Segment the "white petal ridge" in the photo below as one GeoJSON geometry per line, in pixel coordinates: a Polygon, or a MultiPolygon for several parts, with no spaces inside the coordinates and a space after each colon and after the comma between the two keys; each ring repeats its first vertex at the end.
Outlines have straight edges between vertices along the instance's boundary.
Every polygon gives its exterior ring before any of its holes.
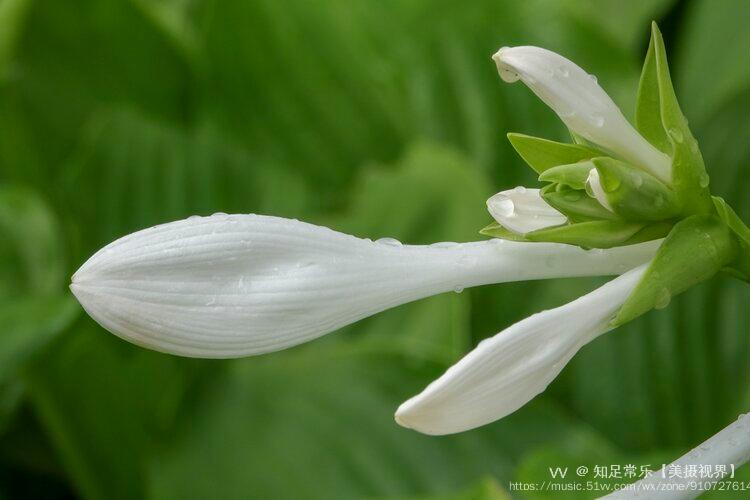
{"type": "Polygon", "coordinates": [[[517,410],[545,389],[581,347],[610,329],[609,322],[641,278],[646,268],[644,264],[568,304],[530,316],[492,337],[485,340],[420,393],[401,405],[395,415],[396,421],[401,425],[426,434],[439,435],[461,432],[495,421],[517,410]]]}
{"type": "Polygon", "coordinates": [[[587,251],[568,245],[491,240],[469,243],[440,243],[428,246],[402,245],[394,241],[374,242],[295,220],[259,215],[217,215],[209,217],[195,217],[146,229],[121,238],[97,252],[74,274],[70,288],[90,316],[112,333],[141,346],[178,355],[212,358],[240,357],[278,350],[316,338],[367,316],[410,301],[459,288],[498,282],[568,276],[618,274],[653,257],[659,241],[602,251],[587,251]]]}

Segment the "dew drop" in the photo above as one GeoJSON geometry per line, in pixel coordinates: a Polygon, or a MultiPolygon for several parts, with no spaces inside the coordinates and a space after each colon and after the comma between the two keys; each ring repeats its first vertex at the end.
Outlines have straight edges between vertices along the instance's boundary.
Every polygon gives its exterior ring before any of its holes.
{"type": "Polygon", "coordinates": [[[596,114],[591,114],[590,117],[591,122],[595,127],[600,128],[604,126],[605,120],[603,116],[596,114]]]}
{"type": "Polygon", "coordinates": [[[398,247],[403,246],[403,244],[398,240],[394,238],[388,237],[383,237],[385,238],[380,238],[376,240],[376,243],[384,245],[398,247]]]}
{"type": "Polygon", "coordinates": [[[194,220],[202,218],[201,216],[197,215],[193,215],[188,217],[188,220],[194,220]]]}
{"type": "Polygon", "coordinates": [[[699,184],[701,188],[705,188],[709,186],[710,180],[710,178],[708,174],[704,172],[700,176],[699,180],[699,184]]]}
{"type": "Polygon", "coordinates": [[[676,143],[682,143],[684,139],[683,132],[678,129],[673,127],[668,130],[669,134],[676,143]]]}
{"type": "Polygon", "coordinates": [[[565,78],[569,77],[569,69],[565,66],[560,66],[558,69],[558,73],[563,77],[565,78]]]}
{"type": "Polygon", "coordinates": [[[513,215],[515,211],[515,206],[513,202],[509,197],[503,195],[499,195],[490,200],[489,204],[490,212],[500,217],[509,217],[513,215]]]}
{"type": "Polygon", "coordinates": [[[227,216],[229,215],[223,212],[217,212],[213,214],[212,213],[212,217],[222,218],[227,216]]]}
{"type": "Polygon", "coordinates": [[[598,83],[598,79],[596,75],[592,74],[589,74],[588,76],[594,83],[598,83]]]}
{"type": "Polygon", "coordinates": [[[515,192],[521,194],[526,193],[527,189],[523,186],[518,186],[514,188],[514,190],[515,192]]]}
{"type": "Polygon", "coordinates": [[[456,285],[453,290],[456,294],[461,293],[464,291],[464,286],[460,285],[456,285]]]}
{"type": "Polygon", "coordinates": [[[671,300],[671,295],[670,291],[666,288],[662,288],[657,295],[656,300],[654,305],[656,309],[663,309],[668,306],[671,300]]]}

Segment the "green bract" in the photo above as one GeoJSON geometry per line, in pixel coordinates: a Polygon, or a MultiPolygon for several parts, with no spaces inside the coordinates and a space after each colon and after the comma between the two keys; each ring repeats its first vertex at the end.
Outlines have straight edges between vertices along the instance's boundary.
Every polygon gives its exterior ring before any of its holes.
{"type": "Polygon", "coordinates": [[[481,234],[516,241],[555,242],[589,248],[609,248],[662,238],[666,238],[643,278],[612,322],[614,326],[625,323],[651,309],[665,306],[671,297],[723,270],[745,281],[750,281],[750,230],[722,198],[711,196],[708,176],[700,150],[678,103],[672,84],[662,35],[653,22],[650,42],[639,83],[635,115],[635,132],[613,104],[604,101],[599,87],[565,80],[559,83],[565,88],[564,100],[554,101],[555,91],[543,90],[545,100],[569,127],[574,143],[562,143],[520,134],[508,134],[509,141],[527,164],[539,174],[539,181],[545,183],[538,196],[568,219],[565,223],[520,234],[495,223],[483,229],[481,234]]]}

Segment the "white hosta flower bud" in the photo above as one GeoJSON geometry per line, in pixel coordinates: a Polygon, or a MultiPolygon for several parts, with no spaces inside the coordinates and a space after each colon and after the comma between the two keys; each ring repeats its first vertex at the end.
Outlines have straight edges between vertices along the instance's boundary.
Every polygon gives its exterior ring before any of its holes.
{"type": "Polygon", "coordinates": [[[586,182],[586,191],[592,196],[605,208],[611,212],[615,212],[612,207],[607,198],[599,177],[599,174],[596,168],[592,168],[589,172],[586,182]]]}
{"type": "Polygon", "coordinates": [[[651,173],[666,183],[671,182],[671,160],[642,137],[626,119],[620,110],[598,83],[594,77],[563,56],[542,48],[530,46],[502,47],[493,57],[501,77],[506,83],[521,80],[542,100],[556,112],[569,129],[594,144],[651,173]]]}
{"type": "Polygon", "coordinates": [[[500,192],[487,199],[488,210],[495,220],[508,230],[521,234],[548,227],[560,225],[566,222],[566,217],[548,204],[541,198],[539,189],[517,187],[517,188],[500,192]]]}
{"type": "Polygon", "coordinates": [[[152,349],[181,355],[214,358],[237,357],[274,351],[305,342],[382,310],[434,294],[488,283],[553,277],[616,274],[652,258],[659,244],[655,242],[591,253],[568,245],[512,242],[497,240],[468,243],[443,243],[427,246],[403,245],[391,238],[374,242],[294,220],[268,216],[219,214],[209,217],[196,217],[150,228],[119,239],[96,253],[73,276],[71,289],[88,313],[107,330],[129,341],[152,349]]]}
{"type": "Polygon", "coordinates": [[[480,344],[422,392],[401,405],[394,416],[399,424],[427,434],[441,435],[465,431],[497,420],[515,411],[543,391],[581,347],[610,329],[609,323],[647,270],[643,264],[588,294],[566,305],[534,315],[519,322],[480,344]]]}

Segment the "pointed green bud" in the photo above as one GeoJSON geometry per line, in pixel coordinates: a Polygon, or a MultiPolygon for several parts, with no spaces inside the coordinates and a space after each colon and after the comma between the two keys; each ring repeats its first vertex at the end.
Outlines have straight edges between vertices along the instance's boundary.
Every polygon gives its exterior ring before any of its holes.
{"type": "Polygon", "coordinates": [[[678,103],[673,87],[667,61],[663,38],[657,26],[653,22],[651,38],[639,85],[636,114],[636,125],[640,133],[660,150],[670,155],[672,159],[671,171],[666,177],[663,171],[651,170],[655,176],[669,184],[677,195],[686,215],[711,213],[713,209],[708,188],[709,180],[698,145],[691,132],[678,103]]]}
{"type": "Polygon", "coordinates": [[[672,297],[703,281],[710,278],[736,258],[738,248],[737,241],[729,227],[716,216],[704,215],[694,215],[677,223],[664,241],[637,287],[631,294],[612,322],[612,327],[624,324],[654,308],[659,309],[666,307],[672,297]]]}
{"type": "Polygon", "coordinates": [[[605,220],[597,220],[577,223],[538,230],[524,235],[527,240],[538,242],[551,242],[575,245],[586,248],[609,248],[624,245],[643,228],[644,224],[623,221],[605,220]]]}
{"type": "Polygon", "coordinates": [[[655,177],[624,162],[606,157],[599,157],[591,161],[595,169],[591,171],[587,184],[587,190],[608,209],[627,220],[638,221],[653,221],[670,219],[676,216],[680,211],[677,197],[674,192],[655,177]]]}
{"type": "Polygon", "coordinates": [[[600,151],[583,145],[563,143],[516,133],[509,133],[507,136],[511,144],[525,162],[539,174],[552,167],[565,164],[570,164],[602,155],[600,151]]]}
{"type": "Polygon", "coordinates": [[[547,169],[539,175],[539,180],[545,182],[551,182],[565,185],[578,190],[583,190],[590,171],[594,166],[591,161],[583,161],[577,163],[560,165],[547,169]]]}
{"type": "Polygon", "coordinates": [[[542,189],[540,193],[543,199],[550,205],[566,216],[573,222],[580,222],[605,219],[606,220],[616,220],[620,218],[617,215],[603,207],[596,199],[590,197],[582,190],[577,190],[568,188],[562,189],[557,189],[560,185],[549,185],[542,189]]]}

